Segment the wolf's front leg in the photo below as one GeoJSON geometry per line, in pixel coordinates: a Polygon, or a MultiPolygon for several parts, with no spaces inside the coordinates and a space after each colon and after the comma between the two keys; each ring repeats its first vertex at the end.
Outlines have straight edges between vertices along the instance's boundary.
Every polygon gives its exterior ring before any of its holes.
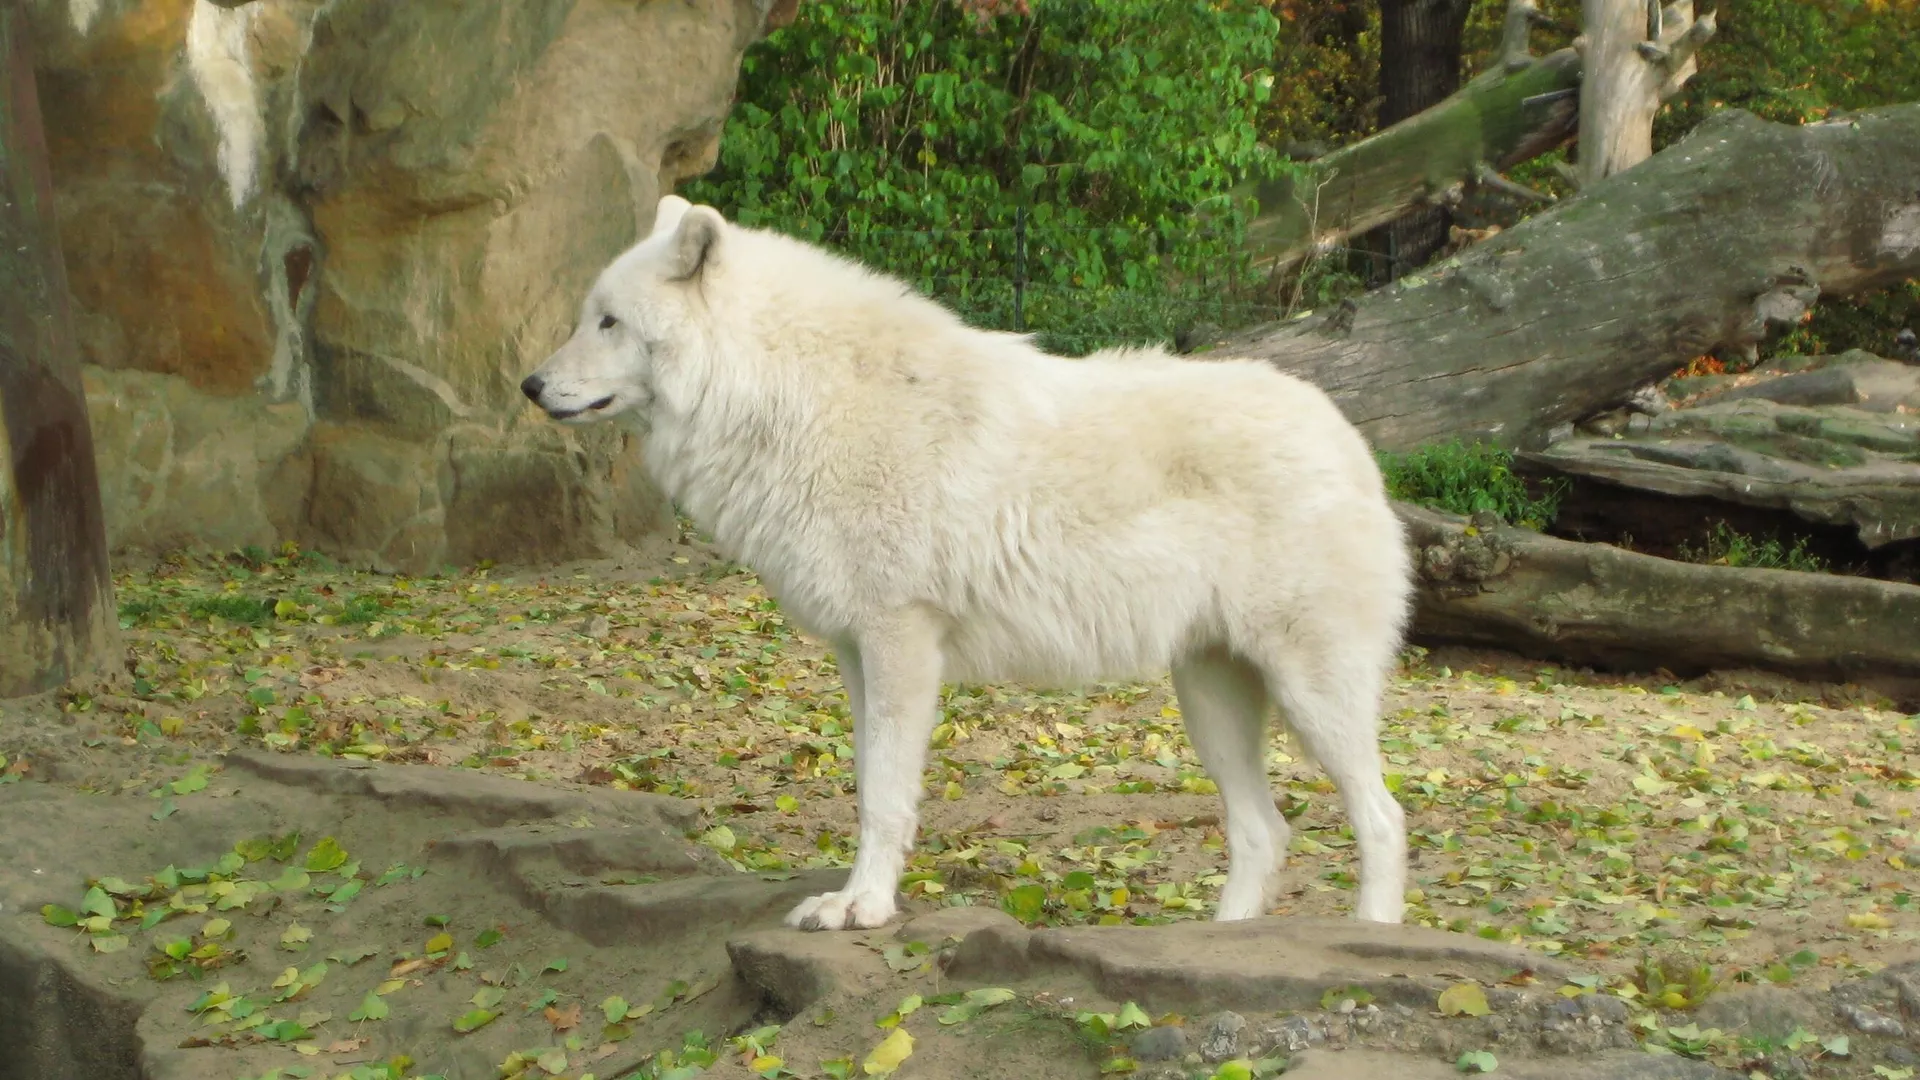
{"type": "Polygon", "coordinates": [[[854,708],[855,773],[859,823],[859,847],[847,884],[839,891],[810,897],[788,914],[786,924],[808,930],[874,928],[882,925],[895,914],[897,885],[915,837],[924,763],[937,715],[942,662],[939,624],[931,613],[915,608],[897,612],[860,632],[851,646],[835,653],[854,708]]]}

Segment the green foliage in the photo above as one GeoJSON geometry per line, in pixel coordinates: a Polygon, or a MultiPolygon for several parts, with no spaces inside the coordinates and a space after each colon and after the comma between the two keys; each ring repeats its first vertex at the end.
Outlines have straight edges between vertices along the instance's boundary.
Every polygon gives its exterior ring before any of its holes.
{"type": "Polygon", "coordinates": [[[1036,0],[1030,17],[1008,14],[977,20],[952,3],[898,4],[885,0],[827,0],[802,5],[795,23],[774,33],[745,58],[739,100],[727,126],[716,171],[684,192],[747,225],[771,227],[831,246],[947,300],[978,325],[1035,330],[1047,346],[1074,353],[1109,343],[1165,340],[1190,323],[1241,324],[1268,313],[1240,295],[1252,276],[1239,250],[1246,210],[1227,195],[1234,183],[1267,167],[1273,156],[1256,142],[1254,117],[1269,89],[1278,22],[1254,0],[1036,0]],[[1015,279],[1026,281],[1023,320],[1013,317],[1015,279]],[[1024,214],[1024,252],[1015,236],[1024,214]]]}
{"type": "Polygon", "coordinates": [[[1462,515],[1491,511],[1509,523],[1535,529],[1545,528],[1556,518],[1563,486],[1553,483],[1538,486],[1538,493],[1511,470],[1512,452],[1493,445],[1454,440],[1402,454],[1385,453],[1378,455],[1390,497],[1462,515]]]}
{"type": "Polygon", "coordinates": [[[1857,109],[1920,99],[1920,5],[1911,0],[1725,0],[1717,6],[1718,33],[1701,53],[1701,68],[1658,121],[1656,136],[1660,146],[1681,136],[1712,111],[1739,107],[1771,120],[1794,123],[1816,119],[1835,109],[1857,109]]]}
{"type": "Polygon", "coordinates": [[[1766,352],[1768,356],[1834,354],[1858,347],[1882,356],[1891,355],[1895,336],[1903,326],[1920,330],[1920,279],[1911,279],[1897,287],[1851,297],[1822,299],[1809,320],[1792,328],[1772,342],[1766,352]]]}
{"type": "Polygon", "coordinates": [[[1683,543],[1678,550],[1678,557],[1683,561],[1739,567],[1778,569],[1817,573],[1826,572],[1830,569],[1826,560],[1808,550],[1805,538],[1795,539],[1790,546],[1777,537],[1755,538],[1732,529],[1724,520],[1715,524],[1702,547],[1696,548],[1683,543]]]}
{"type": "Polygon", "coordinates": [[[1651,1005],[1668,1009],[1690,1009],[1702,1003],[1718,985],[1710,966],[1678,957],[1659,958],[1644,956],[1636,967],[1632,980],[1641,1000],[1651,1005]]]}
{"type": "Polygon", "coordinates": [[[191,601],[188,610],[189,616],[196,619],[217,617],[228,622],[250,625],[264,625],[273,619],[272,606],[260,598],[237,593],[224,593],[202,597],[191,601]]]}

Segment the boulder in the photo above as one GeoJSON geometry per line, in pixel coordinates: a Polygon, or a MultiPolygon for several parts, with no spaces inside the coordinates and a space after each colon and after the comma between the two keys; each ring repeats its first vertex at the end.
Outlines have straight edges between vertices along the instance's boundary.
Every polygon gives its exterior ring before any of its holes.
{"type": "Polygon", "coordinates": [[[619,433],[562,431],[530,412],[515,385],[564,335],[588,283],[606,261],[647,231],[659,195],[712,165],[744,48],[794,13],[792,0],[703,0],[676,4],[573,0],[436,0],[400,5],[373,0],[30,0],[63,240],[116,547],[230,546],[295,540],[353,562],[410,571],[477,559],[535,562],[609,553],[672,518],[619,433]]]}

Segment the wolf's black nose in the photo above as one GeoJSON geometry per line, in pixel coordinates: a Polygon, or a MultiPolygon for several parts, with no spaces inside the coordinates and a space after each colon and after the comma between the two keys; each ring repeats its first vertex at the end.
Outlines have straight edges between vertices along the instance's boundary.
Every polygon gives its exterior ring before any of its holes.
{"type": "Polygon", "coordinates": [[[544,381],[539,375],[535,374],[527,377],[522,383],[520,388],[525,396],[530,400],[537,402],[544,388],[544,381]]]}

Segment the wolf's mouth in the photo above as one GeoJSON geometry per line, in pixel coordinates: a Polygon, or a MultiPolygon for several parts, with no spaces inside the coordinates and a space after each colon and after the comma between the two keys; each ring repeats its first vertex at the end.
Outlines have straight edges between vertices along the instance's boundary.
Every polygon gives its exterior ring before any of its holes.
{"type": "Polygon", "coordinates": [[[574,418],[588,412],[598,412],[607,408],[614,402],[614,395],[608,395],[593,402],[581,409],[569,410],[548,410],[551,418],[562,421],[574,418]]]}

